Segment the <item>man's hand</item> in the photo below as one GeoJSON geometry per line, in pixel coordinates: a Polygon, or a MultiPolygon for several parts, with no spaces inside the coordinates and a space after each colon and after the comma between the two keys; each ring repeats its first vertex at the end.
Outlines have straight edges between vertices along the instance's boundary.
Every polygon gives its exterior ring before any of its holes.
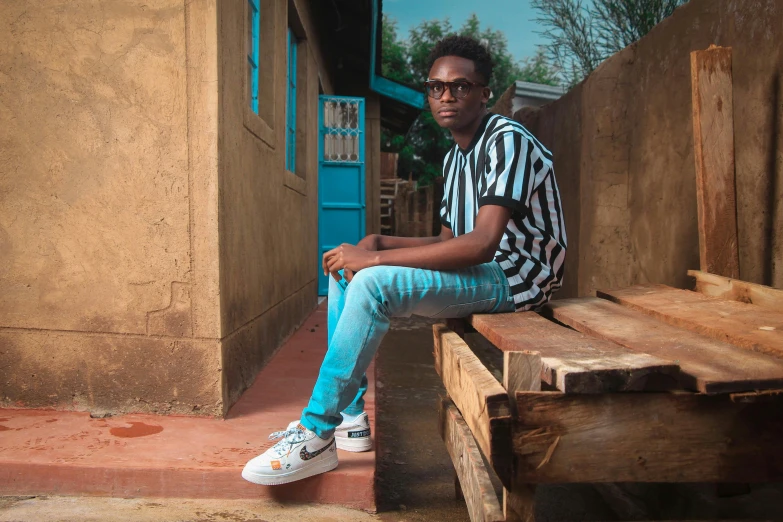
{"type": "Polygon", "coordinates": [[[336,281],[340,280],[339,270],[343,269],[344,273],[351,272],[350,276],[346,276],[346,279],[349,283],[354,273],[364,268],[377,265],[378,261],[375,253],[359,247],[348,244],[343,244],[327,252],[323,255],[322,264],[325,276],[330,272],[336,281]]]}
{"type": "Polygon", "coordinates": [[[376,234],[372,234],[365,236],[362,240],[358,242],[356,246],[365,250],[372,251],[377,251],[379,244],[379,236],[376,234]]]}
{"type": "MultiPolygon", "coordinates": [[[[370,251],[377,251],[379,246],[379,242],[380,236],[376,234],[369,234],[359,241],[356,246],[365,250],[370,251]]],[[[348,284],[353,278],[356,272],[348,268],[343,268],[343,276],[348,284]]]]}

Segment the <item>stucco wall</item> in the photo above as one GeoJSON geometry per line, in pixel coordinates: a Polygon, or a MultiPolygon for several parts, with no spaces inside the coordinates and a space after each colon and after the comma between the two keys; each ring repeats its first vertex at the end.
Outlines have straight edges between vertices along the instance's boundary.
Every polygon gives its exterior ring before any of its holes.
{"type": "MultiPolygon", "coordinates": [[[[245,2],[163,0],[155,3],[135,2],[54,1],[1,4],[0,11],[0,235],[0,405],[126,412],[141,411],[224,415],[283,341],[315,307],[319,264],[317,240],[318,132],[318,92],[332,93],[332,79],[326,68],[309,2],[281,0],[262,1],[261,116],[248,111],[245,2]],[[297,172],[285,170],[286,27],[291,26],[300,38],[297,101],[297,172]]],[[[378,231],[380,127],[378,95],[367,95],[367,149],[368,231],[378,231]]]]}
{"type": "Polygon", "coordinates": [[[780,42],[783,37],[783,5],[773,0],[691,0],[636,44],[610,58],[565,97],[532,114],[518,116],[555,153],[555,168],[564,199],[569,238],[566,286],[558,296],[591,295],[597,288],[618,287],[644,282],[664,283],[681,287],[690,286],[685,270],[699,266],[693,148],[689,52],[715,44],[733,48],[735,154],[741,277],[746,280],[783,287],[783,181],[782,96],[780,78],[783,65],[780,42]],[[574,186],[579,194],[579,209],[572,204],[574,186]],[[574,272],[574,246],[578,248],[578,269],[574,272]]]}
{"type": "Polygon", "coordinates": [[[216,105],[215,12],[205,0],[186,4],[180,0],[103,2],[48,0],[44,2],[4,2],[0,8],[0,220],[0,390],[1,404],[134,411],[221,412],[223,407],[219,384],[220,357],[217,291],[216,105]]]}
{"type": "MultiPolygon", "coordinates": [[[[329,79],[325,69],[320,62],[314,25],[305,2],[274,0],[272,9],[263,15],[274,16],[275,42],[271,96],[259,98],[259,104],[272,108],[265,122],[272,131],[259,137],[245,121],[259,117],[248,113],[246,84],[245,3],[223,2],[219,3],[220,59],[219,101],[220,111],[219,165],[220,199],[221,330],[224,341],[224,390],[231,403],[250,384],[261,368],[282,342],[304,319],[317,304],[318,249],[317,245],[318,165],[317,159],[319,78],[329,79]],[[297,111],[300,115],[297,125],[297,173],[288,172],[285,167],[286,29],[290,24],[301,39],[298,51],[297,111]],[[297,10],[289,13],[289,4],[297,10]]],[[[330,83],[322,80],[325,90],[330,83]]]]}

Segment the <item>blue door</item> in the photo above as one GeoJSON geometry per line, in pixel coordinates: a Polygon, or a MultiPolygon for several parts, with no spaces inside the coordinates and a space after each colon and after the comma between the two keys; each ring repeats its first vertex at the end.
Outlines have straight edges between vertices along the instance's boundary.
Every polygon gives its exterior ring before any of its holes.
{"type": "Polygon", "coordinates": [[[323,274],[321,260],[323,253],[343,243],[355,244],[365,236],[365,169],[364,98],[359,98],[321,95],[320,99],[319,122],[319,214],[318,218],[319,236],[319,295],[328,295],[328,279],[323,274]]]}

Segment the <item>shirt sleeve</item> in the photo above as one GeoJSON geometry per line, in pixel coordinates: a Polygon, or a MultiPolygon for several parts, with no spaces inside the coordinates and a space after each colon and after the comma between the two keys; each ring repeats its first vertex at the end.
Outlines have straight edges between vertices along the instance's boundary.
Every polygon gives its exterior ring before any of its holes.
{"type": "Polygon", "coordinates": [[[447,200],[448,196],[448,192],[446,191],[444,185],[444,192],[440,208],[440,220],[442,225],[450,229],[451,229],[450,217],[449,217],[447,200]]]}
{"type": "Polygon", "coordinates": [[[450,169],[449,167],[455,153],[455,149],[453,147],[445,156],[443,162],[443,170],[442,168],[444,182],[443,185],[443,195],[439,212],[440,220],[442,225],[452,230],[450,213],[449,212],[450,182],[450,169]]]}
{"type": "Polygon", "coordinates": [[[534,144],[519,132],[502,132],[489,145],[486,152],[486,163],[489,167],[482,173],[484,179],[481,180],[478,202],[479,207],[486,205],[500,205],[522,213],[529,209],[534,179],[531,170],[531,155],[533,151],[534,144]]]}

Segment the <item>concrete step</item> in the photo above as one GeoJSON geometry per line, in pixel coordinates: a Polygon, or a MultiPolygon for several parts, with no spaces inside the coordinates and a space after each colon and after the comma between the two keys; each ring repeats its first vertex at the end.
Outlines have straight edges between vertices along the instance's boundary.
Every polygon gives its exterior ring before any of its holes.
{"type": "MultiPolygon", "coordinates": [[[[245,462],[272,445],[267,436],[300,416],[312,390],[326,347],[326,303],[323,303],[277,353],[225,419],[135,414],[93,419],[88,413],[21,409],[0,409],[0,495],[92,495],[118,497],[159,497],[233,499],[269,498],[274,500],[336,504],[371,511],[375,509],[374,482],[376,463],[375,451],[360,453],[338,452],[339,467],[331,472],[282,486],[258,486],[244,481],[240,474],[245,462]]],[[[375,382],[373,365],[368,372],[371,383],[365,400],[375,436],[375,382]]]]}

